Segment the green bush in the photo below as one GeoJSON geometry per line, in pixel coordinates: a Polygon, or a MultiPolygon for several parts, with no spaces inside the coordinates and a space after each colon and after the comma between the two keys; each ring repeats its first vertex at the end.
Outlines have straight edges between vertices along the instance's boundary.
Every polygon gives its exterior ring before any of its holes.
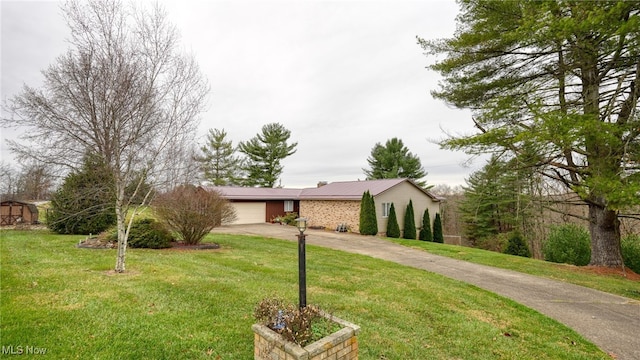
{"type": "Polygon", "coordinates": [[[583,227],[573,224],[565,224],[567,225],[556,226],[552,227],[548,238],[543,247],[543,255],[545,260],[558,263],[565,263],[580,266],[584,266],[589,264],[591,255],[590,242],[590,237],[588,231],[583,227]]]}
{"type": "Polygon", "coordinates": [[[434,221],[433,232],[433,241],[439,243],[444,243],[443,230],[442,226],[441,217],[439,213],[436,213],[434,221]]]}
{"type": "Polygon", "coordinates": [[[399,238],[400,236],[400,231],[396,213],[394,205],[394,203],[391,203],[387,224],[387,227],[386,236],[392,238],[399,238]]]}
{"type": "Polygon", "coordinates": [[[280,220],[282,224],[290,225],[295,226],[297,225],[296,219],[298,218],[298,214],[295,212],[290,212],[292,213],[288,213],[284,216],[280,217],[280,220]]]}
{"type": "Polygon", "coordinates": [[[417,236],[414,211],[413,207],[412,200],[410,200],[406,208],[404,220],[404,227],[403,238],[415,240],[417,236]]]}
{"type": "MultiPolygon", "coordinates": [[[[131,227],[128,239],[128,246],[132,248],[148,248],[155,249],[168,248],[172,246],[173,237],[163,224],[151,218],[135,219],[131,227]]],[[[109,235],[109,240],[117,241],[117,231],[112,230],[109,235]]]]}
{"type": "Polygon", "coordinates": [[[476,239],[475,243],[475,247],[486,250],[503,253],[507,247],[508,241],[508,233],[501,233],[489,236],[476,239]]]}
{"type": "Polygon", "coordinates": [[[425,241],[433,241],[433,233],[432,235],[430,216],[428,208],[423,212],[422,228],[420,231],[419,235],[419,239],[425,241]]]}
{"type": "Polygon", "coordinates": [[[531,257],[531,253],[527,245],[525,240],[522,238],[520,234],[516,232],[509,237],[506,249],[504,251],[505,254],[507,254],[525,257],[531,257]]]}
{"type": "Polygon", "coordinates": [[[640,274],[640,235],[630,235],[625,237],[621,241],[621,250],[624,263],[626,267],[630,269],[636,273],[640,274]]]}

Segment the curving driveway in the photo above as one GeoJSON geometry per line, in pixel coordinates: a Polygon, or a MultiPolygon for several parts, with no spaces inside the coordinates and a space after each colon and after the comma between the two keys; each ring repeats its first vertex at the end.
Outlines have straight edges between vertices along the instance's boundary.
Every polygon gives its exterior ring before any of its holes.
{"type": "MultiPolygon", "coordinates": [[[[471,284],[511,299],[538,311],[570,327],[618,360],[640,360],[640,302],[627,298],[579,286],[520,273],[443,257],[395,244],[377,237],[310,229],[305,232],[307,244],[325,247],[369,256],[436,273],[471,284]]],[[[212,231],[219,233],[256,235],[293,241],[297,241],[297,229],[292,227],[270,224],[222,226],[212,231]]]]}

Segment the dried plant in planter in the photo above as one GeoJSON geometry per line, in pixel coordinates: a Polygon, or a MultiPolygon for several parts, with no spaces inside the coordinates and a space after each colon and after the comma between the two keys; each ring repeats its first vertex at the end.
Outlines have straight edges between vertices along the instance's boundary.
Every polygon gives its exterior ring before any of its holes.
{"type": "Polygon", "coordinates": [[[268,298],[261,301],[255,309],[254,314],[257,321],[274,331],[282,335],[285,340],[296,343],[301,346],[305,346],[339,329],[340,326],[324,316],[323,313],[317,306],[311,305],[301,308],[292,304],[286,304],[283,300],[275,298],[268,298]]]}

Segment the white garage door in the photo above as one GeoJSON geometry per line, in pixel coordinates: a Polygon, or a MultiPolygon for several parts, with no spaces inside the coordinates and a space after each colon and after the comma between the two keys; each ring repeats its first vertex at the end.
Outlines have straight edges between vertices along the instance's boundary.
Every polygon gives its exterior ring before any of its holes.
{"type": "Polygon", "coordinates": [[[235,207],[237,219],[233,224],[249,224],[264,223],[266,218],[266,202],[232,202],[231,204],[235,207]]]}

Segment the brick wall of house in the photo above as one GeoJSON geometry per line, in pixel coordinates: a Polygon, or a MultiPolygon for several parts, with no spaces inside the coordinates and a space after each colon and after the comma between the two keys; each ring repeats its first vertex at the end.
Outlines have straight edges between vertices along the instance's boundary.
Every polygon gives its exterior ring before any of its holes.
{"type": "Polygon", "coordinates": [[[346,224],[350,232],[359,232],[360,201],[308,200],[300,200],[300,216],[307,218],[309,227],[323,227],[329,229],[334,229],[340,224],[346,224]]]}

